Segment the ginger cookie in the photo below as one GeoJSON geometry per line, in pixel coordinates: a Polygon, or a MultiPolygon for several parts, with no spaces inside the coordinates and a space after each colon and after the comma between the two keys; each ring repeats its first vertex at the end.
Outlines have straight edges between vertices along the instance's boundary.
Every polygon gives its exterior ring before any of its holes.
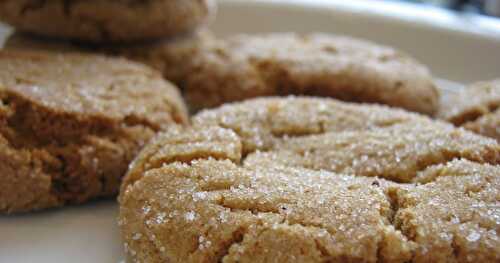
{"type": "Polygon", "coordinates": [[[109,42],[134,42],[169,37],[193,31],[197,28],[206,24],[215,14],[216,4],[215,0],[163,0],[141,1],[110,1],[104,0],[76,1],[72,0],[68,1],[58,0],[45,1],[39,0],[9,0],[0,2],[0,19],[18,30],[56,38],[77,40],[96,43],[109,42]]]}
{"type": "Polygon", "coordinates": [[[203,111],[193,118],[193,126],[189,128],[176,127],[160,134],[144,148],[131,165],[120,194],[120,224],[127,254],[131,262],[408,262],[424,262],[428,259],[459,261],[480,258],[485,262],[497,262],[500,258],[498,228],[500,185],[500,146],[495,141],[423,116],[381,106],[351,104],[329,99],[307,98],[264,98],[226,105],[217,109],[203,111]],[[308,165],[331,157],[330,161],[337,161],[333,167],[308,165]],[[373,169],[360,169],[362,162],[373,169]],[[284,152],[297,155],[293,160],[284,152]],[[354,141],[353,133],[359,133],[354,141]]]}
{"type": "Polygon", "coordinates": [[[442,103],[438,116],[440,118],[448,121],[458,126],[462,126],[477,133],[499,140],[500,140],[500,110],[498,109],[500,105],[500,80],[493,80],[488,82],[480,82],[473,84],[466,88],[454,94],[450,94],[442,103]]]}
{"type": "MultiPolygon", "coordinates": [[[[243,100],[261,96],[305,95],[335,98],[346,101],[378,103],[432,115],[438,108],[439,93],[427,68],[411,57],[395,49],[366,41],[347,37],[325,34],[317,34],[301,35],[289,33],[278,33],[263,35],[238,35],[217,40],[201,29],[202,33],[192,34],[181,40],[168,40],[140,45],[103,48],[99,47],[93,51],[119,55],[148,64],[163,72],[165,77],[178,85],[182,91],[192,111],[218,106],[224,103],[243,100]]],[[[42,48],[58,50],[42,41],[17,34],[5,44],[7,48],[19,48],[36,46],[42,48]]],[[[59,49],[65,50],[67,46],[59,49]]]]}
{"type": "Polygon", "coordinates": [[[24,212],[82,202],[99,197],[112,196],[118,192],[121,179],[127,169],[129,163],[140,149],[156,132],[175,124],[186,124],[188,119],[186,110],[178,91],[173,85],[165,81],[158,72],[140,64],[121,59],[89,55],[70,54],[60,55],[38,52],[0,51],[0,143],[0,189],[0,213],[24,212]]]}

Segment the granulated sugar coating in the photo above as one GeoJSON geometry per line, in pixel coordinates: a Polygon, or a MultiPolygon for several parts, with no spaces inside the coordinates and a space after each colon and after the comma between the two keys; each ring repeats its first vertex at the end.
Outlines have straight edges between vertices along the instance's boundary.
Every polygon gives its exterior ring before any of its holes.
{"type": "Polygon", "coordinates": [[[461,158],[483,163],[500,164],[500,147],[493,140],[479,136],[461,129],[455,129],[449,125],[438,123],[433,123],[426,125],[397,124],[388,128],[368,131],[357,131],[338,133],[334,132],[295,138],[285,139],[272,150],[250,154],[245,160],[245,166],[260,166],[266,164],[272,165],[278,163],[290,166],[304,167],[316,170],[323,170],[367,176],[378,176],[398,182],[411,182],[418,172],[431,164],[445,163],[456,158],[461,158]]]}
{"type": "Polygon", "coordinates": [[[128,257],[133,262],[430,262],[472,262],[498,262],[500,258],[500,207],[500,146],[493,140],[414,114],[378,106],[348,104],[328,99],[304,98],[269,98],[228,105],[194,116],[194,127],[170,129],[147,146],[131,166],[120,197],[120,223],[128,257]]]}
{"type": "Polygon", "coordinates": [[[375,262],[379,257],[403,261],[411,258],[411,243],[389,223],[392,213],[390,201],[386,197],[383,188],[372,183],[378,179],[340,175],[295,168],[280,167],[248,169],[239,167],[229,161],[206,160],[194,161],[189,165],[177,163],[148,171],[145,177],[127,189],[123,197],[121,214],[123,233],[129,248],[135,250],[137,262],[304,262],[321,262],[325,260],[357,259],[375,262]],[[159,213],[166,213],[165,221],[159,224],[156,219],[159,213]],[[151,210],[147,213],[143,213],[144,199],[151,210]],[[139,232],[143,238],[133,239],[139,232]],[[158,253],[161,247],[165,248],[163,253],[158,253]]]}
{"type": "Polygon", "coordinates": [[[367,130],[394,125],[394,124],[411,122],[415,125],[425,125],[430,119],[417,114],[382,106],[351,104],[329,99],[293,97],[286,98],[264,98],[249,100],[239,103],[227,104],[216,109],[203,111],[193,117],[193,124],[199,126],[218,126],[230,129],[237,133],[242,141],[245,153],[261,150],[267,150],[283,138],[335,132],[367,130]]]}
{"type": "Polygon", "coordinates": [[[393,222],[396,228],[401,230],[405,236],[416,243],[416,249],[413,250],[414,262],[500,262],[500,166],[483,165],[466,161],[453,161],[446,164],[429,168],[421,173],[419,177],[426,184],[420,185],[411,190],[399,190],[396,197],[398,209],[393,222]]]}
{"type": "Polygon", "coordinates": [[[97,197],[114,195],[118,192],[121,178],[125,173],[128,164],[139,150],[156,132],[174,124],[187,124],[187,113],[177,88],[163,80],[160,74],[145,66],[121,59],[114,59],[91,55],[57,55],[39,52],[0,51],[0,175],[0,213],[21,212],[59,206],[69,203],[81,203],[97,197]]]}

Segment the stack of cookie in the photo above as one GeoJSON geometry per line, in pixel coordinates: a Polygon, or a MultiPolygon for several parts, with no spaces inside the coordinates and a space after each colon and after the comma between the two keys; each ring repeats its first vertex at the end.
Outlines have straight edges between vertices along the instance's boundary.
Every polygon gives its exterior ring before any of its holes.
{"type": "Polygon", "coordinates": [[[337,35],[281,33],[233,36],[221,39],[214,37],[204,26],[213,14],[213,1],[186,0],[120,1],[11,1],[0,2],[0,18],[22,31],[10,36],[0,58],[0,213],[25,212],[87,201],[93,198],[120,195],[120,225],[127,255],[134,262],[500,262],[500,144],[486,135],[498,139],[499,86],[497,82],[477,84],[460,94],[448,98],[439,106],[440,97],[428,69],[410,56],[392,48],[362,40],[337,35]],[[186,103],[195,114],[189,120],[186,103]],[[452,124],[431,118],[434,114],[452,124]],[[476,93],[485,94],[469,100],[476,93]]]}
{"type": "MultiPolygon", "coordinates": [[[[121,179],[135,155],[155,133],[172,125],[186,125],[188,121],[187,109],[176,87],[163,79],[162,75],[144,65],[121,59],[89,54],[63,54],[31,50],[22,51],[4,50],[0,52],[0,166],[0,212],[7,213],[22,212],[49,208],[71,203],[81,203],[98,197],[115,196],[118,192],[121,179]]],[[[98,46],[117,45],[130,46],[134,43],[159,41],[192,34],[207,24],[215,14],[214,0],[96,1],[15,1],[0,2],[0,18],[21,32],[31,33],[33,38],[84,43],[98,46]]]]}

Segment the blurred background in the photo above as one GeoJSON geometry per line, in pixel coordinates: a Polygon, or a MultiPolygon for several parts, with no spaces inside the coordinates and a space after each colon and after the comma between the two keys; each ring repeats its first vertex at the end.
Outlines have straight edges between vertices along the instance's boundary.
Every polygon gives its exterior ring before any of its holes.
{"type": "Polygon", "coordinates": [[[474,13],[478,13],[486,15],[500,17],[500,0],[398,0],[400,1],[418,3],[431,5],[438,6],[455,10],[474,13]]]}

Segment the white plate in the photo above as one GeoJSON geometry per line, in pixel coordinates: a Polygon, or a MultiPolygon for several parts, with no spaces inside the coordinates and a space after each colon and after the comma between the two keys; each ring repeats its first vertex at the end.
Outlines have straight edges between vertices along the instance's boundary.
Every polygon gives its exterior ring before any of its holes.
{"type": "MultiPolygon", "coordinates": [[[[433,8],[417,9],[410,5],[396,5],[392,3],[380,3],[376,1],[297,0],[281,1],[242,0],[234,1],[220,1],[219,16],[213,28],[220,35],[242,32],[296,31],[301,32],[319,31],[348,34],[395,46],[412,54],[431,68],[436,75],[457,82],[439,81],[440,86],[448,90],[454,90],[461,85],[455,82],[466,83],[479,80],[500,77],[500,23],[491,20],[473,16],[464,17],[433,8]]],[[[100,201],[77,207],[72,207],[19,216],[0,216],[0,263],[7,262],[120,262],[123,258],[122,248],[116,223],[117,207],[114,201],[100,201]]],[[[6,31],[0,27],[0,34],[6,31]]]]}

